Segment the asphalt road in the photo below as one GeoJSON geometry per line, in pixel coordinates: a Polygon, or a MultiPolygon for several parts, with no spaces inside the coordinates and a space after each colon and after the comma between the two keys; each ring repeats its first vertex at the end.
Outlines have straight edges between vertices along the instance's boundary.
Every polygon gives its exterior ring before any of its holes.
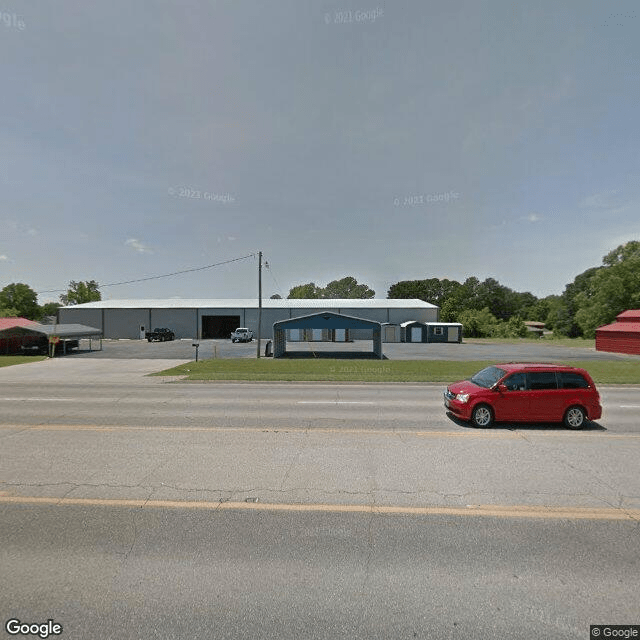
{"type": "Polygon", "coordinates": [[[604,417],[586,431],[572,432],[554,425],[504,425],[481,431],[447,417],[442,406],[442,385],[241,383],[177,384],[142,375],[167,365],[168,361],[71,358],[0,369],[0,615],[34,623],[53,619],[64,626],[63,638],[589,638],[589,624],[639,623],[640,523],[640,387],[602,387],[604,417]]]}

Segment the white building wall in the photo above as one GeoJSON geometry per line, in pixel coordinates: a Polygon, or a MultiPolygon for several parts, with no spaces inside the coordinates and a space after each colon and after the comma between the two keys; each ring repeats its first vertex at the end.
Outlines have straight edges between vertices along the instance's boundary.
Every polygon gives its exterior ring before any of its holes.
{"type": "MultiPolygon", "coordinates": [[[[106,338],[122,338],[139,339],[140,326],[145,326],[145,330],[161,327],[167,327],[175,332],[177,338],[189,338],[200,337],[203,316],[238,316],[240,326],[245,326],[257,334],[258,309],[249,307],[212,307],[176,307],[159,308],[136,307],[108,308],[76,308],[60,309],[60,322],[82,324],[103,329],[106,338]],[[101,324],[104,315],[104,328],[101,324]]],[[[379,322],[401,323],[411,319],[420,322],[436,322],[438,318],[438,308],[422,308],[410,306],[404,308],[370,307],[328,307],[298,308],[285,306],[281,308],[262,308],[262,339],[273,339],[273,323],[280,320],[316,314],[323,311],[328,311],[379,322]]],[[[350,330],[350,339],[372,339],[372,331],[368,329],[350,330]]]]}

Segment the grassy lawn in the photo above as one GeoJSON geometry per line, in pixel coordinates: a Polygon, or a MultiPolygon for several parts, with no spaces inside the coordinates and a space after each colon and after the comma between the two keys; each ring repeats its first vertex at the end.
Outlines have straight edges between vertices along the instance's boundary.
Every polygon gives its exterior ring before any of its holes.
{"type": "MultiPolygon", "coordinates": [[[[300,359],[282,359],[262,358],[258,360],[250,359],[214,359],[184,364],[152,375],[184,376],[186,380],[200,381],[217,380],[278,381],[330,381],[395,382],[437,382],[448,383],[466,378],[484,367],[494,363],[489,361],[396,360],[300,359]]],[[[587,369],[597,384],[612,384],[617,383],[640,384],[640,360],[616,361],[573,361],[566,364],[587,369]]]]}
{"type": "Polygon", "coordinates": [[[47,356],[11,356],[7,355],[5,356],[0,356],[0,367],[9,366],[31,362],[35,362],[47,359],[47,356]]]}

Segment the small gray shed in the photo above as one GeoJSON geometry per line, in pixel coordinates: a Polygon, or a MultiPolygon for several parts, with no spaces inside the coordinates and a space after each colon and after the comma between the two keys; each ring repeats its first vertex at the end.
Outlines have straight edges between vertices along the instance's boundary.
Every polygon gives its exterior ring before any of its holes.
{"type": "Polygon", "coordinates": [[[437,322],[429,322],[423,323],[415,321],[408,321],[401,324],[402,336],[402,341],[414,343],[420,342],[427,343],[462,343],[462,323],[437,322]]]}
{"type": "Polygon", "coordinates": [[[381,323],[382,331],[382,341],[386,343],[397,343],[401,342],[401,327],[399,324],[385,323],[381,323]]]}

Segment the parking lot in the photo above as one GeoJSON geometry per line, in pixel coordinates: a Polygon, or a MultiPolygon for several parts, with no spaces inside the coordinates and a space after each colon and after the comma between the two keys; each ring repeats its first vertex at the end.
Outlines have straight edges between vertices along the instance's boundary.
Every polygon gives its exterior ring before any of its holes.
{"type": "MultiPolygon", "coordinates": [[[[573,360],[622,360],[640,357],[613,353],[599,352],[592,348],[559,346],[550,341],[537,343],[528,342],[520,344],[434,343],[383,343],[384,358],[392,360],[445,360],[538,361],[573,360]]],[[[190,338],[175,341],[150,343],[144,340],[103,340],[103,351],[89,351],[89,341],[81,341],[80,348],[65,356],[75,358],[160,359],[194,360],[196,351],[190,338]]],[[[286,344],[289,351],[306,352],[312,357],[316,356],[325,357],[334,354],[344,357],[362,357],[371,358],[372,341],[356,341],[351,343],[298,342],[286,344]]],[[[241,344],[221,339],[217,340],[200,340],[198,352],[199,359],[222,358],[255,358],[257,353],[257,341],[241,344]]],[[[264,356],[266,340],[262,340],[261,353],[264,356]]]]}

